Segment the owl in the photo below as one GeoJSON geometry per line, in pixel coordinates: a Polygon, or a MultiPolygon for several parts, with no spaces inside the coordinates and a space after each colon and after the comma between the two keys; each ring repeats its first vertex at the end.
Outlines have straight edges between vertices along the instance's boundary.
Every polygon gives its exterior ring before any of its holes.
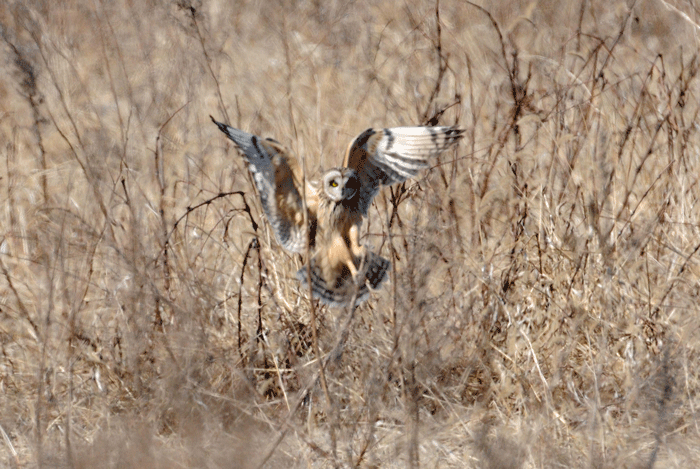
{"type": "Polygon", "coordinates": [[[368,212],[373,199],[382,186],[402,182],[428,167],[431,159],[456,144],[462,138],[463,130],[455,127],[403,127],[365,130],[350,143],[341,166],[326,171],[318,181],[304,181],[297,160],[279,143],[272,139],[259,137],[218,122],[212,117],[213,121],[226,136],[234,142],[247,161],[260,197],[264,212],[279,244],[288,251],[304,255],[309,252],[308,264],[298,271],[296,277],[307,288],[311,285],[312,295],[327,305],[340,307],[352,304],[356,306],[368,298],[370,289],[377,290],[386,278],[390,262],[360,243],[361,225],[368,212]]]}

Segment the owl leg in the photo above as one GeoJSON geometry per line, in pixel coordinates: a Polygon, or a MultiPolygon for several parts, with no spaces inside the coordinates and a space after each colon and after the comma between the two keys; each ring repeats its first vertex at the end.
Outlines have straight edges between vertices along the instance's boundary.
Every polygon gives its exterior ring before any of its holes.
{"type": "Polygon", "coordinates": [[[347,265],[350,271],[351,275],[353,279],[356,279],[358,275],[358,271],[354,264],[354,263],[351,258],[350,262],[347,263],[347,265]]]}
{"type": "Polygon", "coordinates": [[[348,233],[350,251],[355,258],[360,259],[364,258],[365,251],[364,247],[360,244],[359,239],[360,236],[359,231],[359,225],[352,225],[348,233]]]}
{"type": "Polygon", "coordinates": [[[362,264],[364,260],[364,249],[359,243],[359,230],[357,225],[352,225],[345,235],[337,234],[331,244],[330,255],[330,265],[337,266],[342,265],[346,266],[350,273],[354,282],[359,278],[359,269],[363,267],[362,264]]]}
{"type": "Polygon", "coordinates": [[[336,269],[343,265],[347,267],[353,279],[355,278],[358,272],[356,265],[355,265],[353,253],[349,244],[342,236],[337,236],[332,243],[328,254],[329,260],[328,264],[336,269]]]}
{"type": "MultiPolygon", "coordinates": [[[[358,223],[351,226],[348,232],[349,249],[353,258],[359,261],[359,270],[365,273],[367,258],[367,253],[365,247],[360,244],[360,230],[358,223]]],[[[364,282],[358,277],[360,277],[357,267],[353,272],[353,278],[357,281],[364,282]]],[[[360,275],[364,277],[364,273],[360,275]]]]}

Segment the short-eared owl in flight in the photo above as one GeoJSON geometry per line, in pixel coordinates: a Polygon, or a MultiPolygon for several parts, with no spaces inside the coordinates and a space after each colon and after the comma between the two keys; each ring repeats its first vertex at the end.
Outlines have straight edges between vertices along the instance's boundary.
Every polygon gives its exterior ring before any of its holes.
{"type": "MultiPolygon", "coordinates": [[[[328,170],[319,181],[306,182],[305,192],[307,213],[305,218],[302,191],[302,176],[296,158],[274,139],[264,139],[218,122],[212,118],[217,127],[234,142],[247,160],[261,199],[263,209],[279,243],[288,251],[305,254],[309,242],[310,254],[310,276],[313,296],[332,306],[348,305],[354,297],[356,305],[369,297],[369,288],[377,289],[386,277],[390,262],[360,244],[360,230],[363,218],[367,216],[371,203],[381,186],[402,182],[428,167],[431,159],[454,145],[462,136],[464,130],[454,127],[401,127],[385,129],[367,129],[354,139],[348,148],[342,166],[328,170]]],[[[305,266],[297,272],[297,278],[308,287],[309,270],[305,266]]]]}

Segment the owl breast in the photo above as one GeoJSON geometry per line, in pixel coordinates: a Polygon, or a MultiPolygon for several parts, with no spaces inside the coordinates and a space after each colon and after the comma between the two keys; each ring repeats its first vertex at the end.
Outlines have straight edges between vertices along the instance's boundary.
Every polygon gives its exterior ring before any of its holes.
{"type": "Polygon", "coordinates": [[[353,205],[353,200],[344,200],[340,202],[335,202],[326,198],[319,201],[318,210],[318,214],[319,226],[323,226],[323,232],[316,234],[327,242],[331,242],[332,237],[342,236],[345,240],[350,229],[354,225],[361,226],[362,222],[362,215],[353,205]]]}
{"type": "Polygon", "coordinates": [[[329,225],[334,227],[338,231],[343,234],[347,233],[351,226],[356,225],[359,227],[362,223],[362,216],[351,201],[344,200],[344,201],[335,204],[330,213],[329,221],[329,225]]]}

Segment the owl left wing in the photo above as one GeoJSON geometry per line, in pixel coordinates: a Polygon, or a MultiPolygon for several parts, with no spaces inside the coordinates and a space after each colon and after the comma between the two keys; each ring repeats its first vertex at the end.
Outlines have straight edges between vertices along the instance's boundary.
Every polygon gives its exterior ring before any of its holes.
{"type": "MultiPolygon", "coordinates": [[[[249,167],[259,194],[264,211],[279,243],[288,251],[299,253],[305,252],[307,240],[307,231],[304,225],[303,200],[300,191],[300,179],[296,161],[281,144],[272,139],[264,139],[216,121],[212,116],[212,120],[225,135],[234,142],[249,163],[249,167]]],[[[318,205],[316,191],[308,185],[307,195],[308,219],[313,235],[316,222],[315,207],[318,205]]]]}
{"type": "Polygon", "coordinates": [[[355,138],[348,148],[343,165],[355,170],[360,181],[360,188],[358,210],[366,216],[373,199],[382,185],[389,185],[403,181],[416,175],[430,165],[429,160],[456,144],[462,137],[464,130],[456,127],[438,126],[434,127],[402,127],[379,129],[368,129],[355,138]]]}

